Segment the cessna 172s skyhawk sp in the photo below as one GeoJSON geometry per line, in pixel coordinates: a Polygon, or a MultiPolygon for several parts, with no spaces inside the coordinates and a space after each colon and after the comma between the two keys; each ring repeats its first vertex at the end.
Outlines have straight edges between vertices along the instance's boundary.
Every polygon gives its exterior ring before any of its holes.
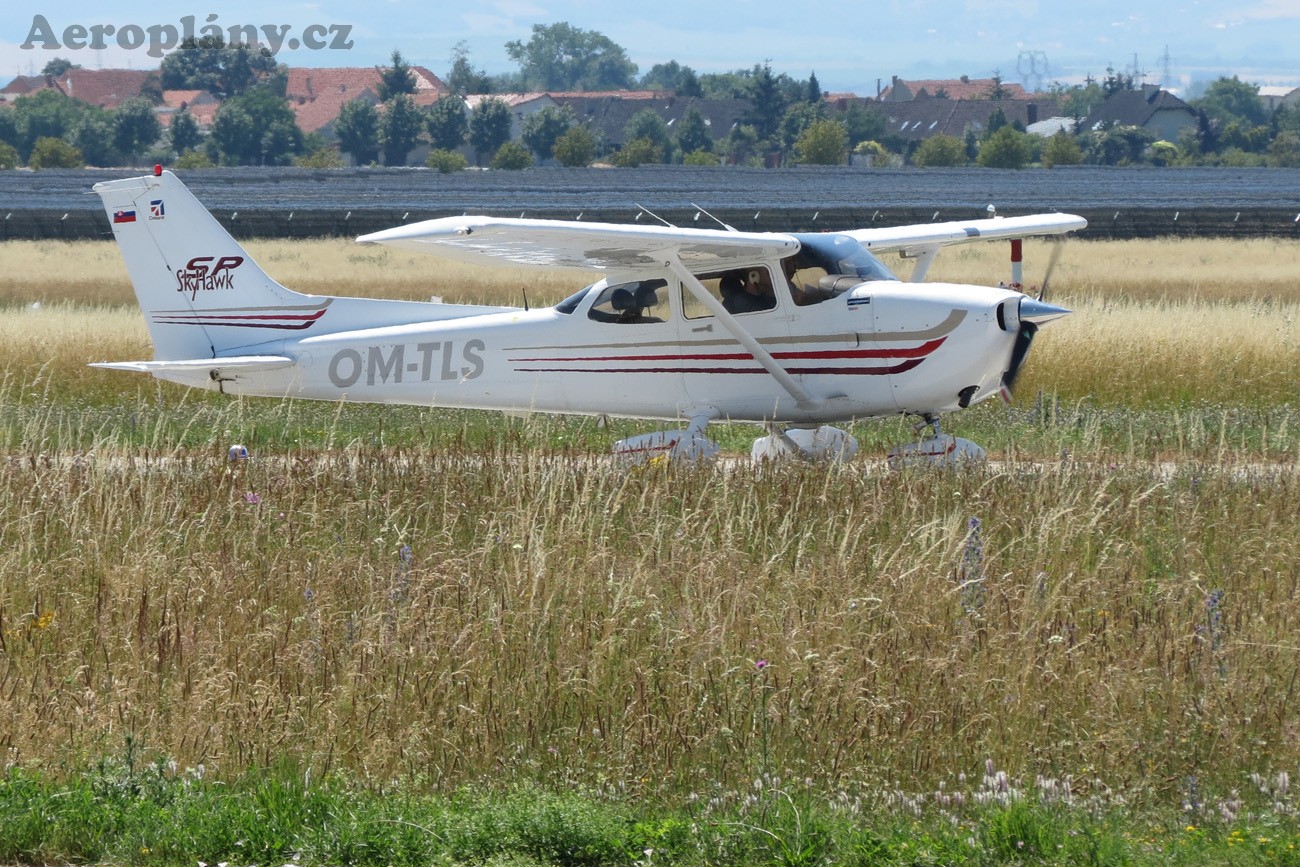
{"type": "Polygon", "coordinates": [[[920,282],[937,251],[945,245],[1069,232],[1087,225],[1079,216],[1053,214],[816,234],[794,234],[469,216],[439,218],[365,235],[359,242],[385,244],[471,262],[597,269],[607,276],[551,308],[530,309],[303,295],[282,287],[260,268],[173,174],[156,169],[153,175],[97,184],[154,342],[155,360],[99,364],[232,394],[689,420],[685,429],[644,434],[615,444],[624,456],[708,457],[718,450],[704,435],[711,421],[745,421],[765,425],[769,434],[755,442],[754,456],[849,457],[857,448],[850,434],[825,423],[911,413],[930,425],[933,435],[894,454],[945,461],[983,453],[977,445],[939,433],[938,416],[1011,389],[1039,325],[1070,312],[1010,289],[920,282]],[[910,282],[900,282],[871,252],[901,251],[918,259],[910,282]]]}

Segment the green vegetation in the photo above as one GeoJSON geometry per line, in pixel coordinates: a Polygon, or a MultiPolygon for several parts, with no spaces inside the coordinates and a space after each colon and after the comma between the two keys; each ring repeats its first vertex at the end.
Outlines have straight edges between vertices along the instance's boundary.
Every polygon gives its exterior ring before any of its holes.
{"type": "Polygon", "coordinates": [[[405,166],[409,154],[417,145],[426,123],[425,115],[415,104],[409,95],[402,93],[391,97],[384,105],[385,111],[379,116],[378,131],[378,139],[384,162],[388,166],[405,166]]]}
{"type": "Polygon", "coordinates": [[[463,99],[454,95],[446,95],[438,99],[429,109],[426,121],[430,140],[435,149],[454,150],[464,144],[469,132],[469,124],[463,99]]]}
{"type": "Polygon", "coordinates": [[[432,149],[425,161],[426,167],[436,169],[443,174],[464,170],[468,167],[468,163],[464,156],[454,151],[439,149],[432,149]]]}
{"type": "Polygon", "coordinates": [[[321,147],[303,156],[294,159],[294,164],[300,167],[321,169],[330,168],[340,168],[344,167],[344,162],[338,151],[330,148],[321,147]]]}
{"type": "MultiPolygon", "coordinates": [[[[1108,68],[1104,79],[1073,86],[1053,85],[1049,92],[1075,127],[1046,141],[1030,135],[1001,108],[953,133],[965,147],[932,136],[919,141],[887,128],[885,109],[867,100],[825,100],[815,71],[803,78],[773,69],[769,61],[730,71],[702,75],[675,60],[656,63],[642,75],[623,49],[603,34],[560,23],[534,25],[530,40],[506,43],[518,70],[490,77],[471,64],[466,43],[456,45],[445,77],[451,93],[425,109],[408,100],[416,92],[414,68],[394,49],[390,65],[379,68],[378,107],[365,97],[345,106],[334,124],[338,149],[359,164],[400,165],[425,140],[434,148],[456,151],[469,141],[481,166],[512,137],[511,110],[495,99],[481,100],[467,112],[464,96],[526,91],[567,92],[652,89],[683,99],[738,100],[746,104],[739,120],[715,141],[698,106],[690,105],[671,129],[653,108],[633,118],[622,136],[623,147],[646,138],[657,148],[658,158],[634,149],[631,155],[616,156],[618,135],[592,129],[591,153],[570,146],[557,156],[555,146],[579,122],[567,105],[525,115],[518,137],[540,162],[551,158],[570,167],[604,159],[617,165],[685,162],[688,154],[713,151],[724,164],[771,166],[839,163],[840,149],[822,122],[841,124],[848,154],[869,141],[886,150],[870,160],[873,166],[983,166],[1007,168],[1080,164],[1177,166],[1209,165],[1286,167],[1300,165],[1300,108],[1266,109],[1256,84],[1222,76],[1189,104],[1196,121],[1165,142],[1143,128],[1112,124],[1083,130],[1082,120],[1108,100],[1138,89],[1133,77],[1108,68]]],[[[106,165],[170,159],[202,147],[215,165],[286,165],[319,148],[296,125],[285,95],[287,72],[268,52],[205,37],[188,40],[164,58],[160,76],[143,84],[140,98],[109,112],[48,90],[15,99],[13,108],[0,108],[0,142],[16,149],[19,163],[28,162],[38,137],[58,138],[79,149],[86,164],[106,165]],[[161,101],[163,87],[208,90],[222,102],[209,135],[184,111],[173,117],[173,133],[164,142],[151,107],[161,101]]],[[[1010,99],[1011,91],[996,72],[986,98],[1010,99]]],[[[77,67],[58,57],[46,65],[58,74],[77,67]]],[[[947,98],[942,88],[932,98],[947,98]]]]}
{"type": "Polygon", "coordinates": [[[977,785],[917,794],[842,791],[833,799],[795,784],[761,778],[754,790],[670,805],[613,799],[590,790],[519,785],[499,789],[469,788],[447,795],[431,795],[420,786],[365,787],[335,778],[320,782],[286,768],[249,773],[230,783],[215,782],[204,770],[175,768],[129,741],[125,752],[63,784],[17,769],[0,779],[0,859],[13,862],[76,861],[131,864],[256,863],[414,865],[438,864],[549,865],[711,864],[716,865],[1010,863],[1168,865],[1296,863],[1300,830],[1291,796],[1248,798],[1249,814],[1207,821],[1169,810],[1136,814],[1101,795],[1065,793],[1057,781],[1041,779],[1029,787],[1002,790],[998,771],[977,785]]]}
{"type": "Polygon", "coordinates": [[[43,137],[36,140],[27,164],[33,169],[52,168],[82,168],[85,164],[81,151],[61,139],[52,137],[43,137]]]}
{"type": "Polygon", "coordinates": [[[610,155],[610,162],[617,167],[631,168],[646,164],[657,164],[663,162],[664,154],[662,148],[649,138],[637,138],[629,141],[619,150],[610,155]]]}
{"type": "Polygon", "coordinates": [[[844,125],[836,120],[825,119],[814,121],[801,133],[794,147],[795,159],[799,165],[842,165],[846,162],[848,150],[848,135],[844,125]]]}
{"type": "Polygon", "coordinates": [[[942,134],[937,134],[927,138],[919,145],[912,158],[915,164],[922,167],[947,167],[965,165],[967,160],[963,142],[958,138],[942,134]]]}
{"type": "Polygon", "coordinates": [[[624,49],[599,32],[584,30],[563,22],[550,25],[533,24],[531,37],[527,43],[517,40],[506,43],[507,54],[519,65],[519,91],[590,91],[629,89],[634,84],[637,68],[628,58],[624,49]]]}
{"type": "Polygon", "coordinates": [[[335,124],[335,133],[339,141],[339,151],[350,155],[356,165],[369,165],[378,159],[380,145],[379,136],[379,115],[374,105],[365,99],[358,98],[349,101],[343,105],[335,124]]]}
{"type": "Polygon", "coordinates": [[[533,157],[528,148],[516,141],[506,141],[495,153],[490,164],[491,168],[502,170],[520,170],[532,167],[533,163],[533,157]]]}
{"type": "Polygon", "coordinates": [[[561,108],[549,106],[525,119],[522,129],[521,141],[540,159],[550,158],[554,153],[557,141],[567,133],[575,122],[574,114],[568,106],[561,108]]]}
{"type": "Polygon", "coordinates": [[[595,150],[595,141],[590,131],[585,126],[575,126],[557,138],[552,151],[553,156],[564,167],[580,167],[590,165],[594,158],[595,150]]]}
{"type": "Polygon", "coordinates": [[[509,107],[502,99],[488,98],[481,101],[475,109],[469,122],[469,141],[475,151],[476,159],[481,163],[484,155],[494,154],[504,144],[510,140],[512,117],[509,107]]]}

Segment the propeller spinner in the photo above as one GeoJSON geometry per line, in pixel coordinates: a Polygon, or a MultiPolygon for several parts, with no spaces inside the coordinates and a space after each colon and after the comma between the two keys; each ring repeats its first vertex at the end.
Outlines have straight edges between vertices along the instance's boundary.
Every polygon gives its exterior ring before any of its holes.
{"type": "Polygon", "coordinates": [[[1016,338],[1013,347],[1008,368],[1003,374],[1000,395],[1005,402],[1010,403],[1016,380],[1038,330],[1041,325],[1069,314],[1070,310],[1025,296],[1016,301],[1008,300],[999,309],[999,319],[1005,330],[1016,330],[1016,338]],[[1008,315],[1013,304],[1015,308],[1013,315],[1008,315]]]}

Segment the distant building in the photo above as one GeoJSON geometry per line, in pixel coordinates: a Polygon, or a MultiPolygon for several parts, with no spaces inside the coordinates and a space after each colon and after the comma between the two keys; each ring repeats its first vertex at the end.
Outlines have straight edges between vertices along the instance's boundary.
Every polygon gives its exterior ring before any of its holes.
{"type": "MultiPolygon", "coordinates": [[[[346,68],[320,68],[298,67],[288,69],[286,94],[299,126],[305,132],[318,132],[328,137],[333,137],[333,126],[344,104],[358,98],[373,104],[379,104],[380,70],[374,67],[346,68]]],[[[412,66],[411,70],[415,78],[416,88],[413,98],[418,105],[428,105],[449,90],[440,78],[423,66],[412,66]]]]}
{"type": "Polygon", "coordinates": [[[557,104],[571,107],[577,121],[587,126],[605,150],[618,150],[624,146],[624,129],[634,115],[646,109],[654,111],[662,118],[672,135],[676,126],[692,107],[699,111],[711,138],[716,142],[727,138],[749,109],[751,104],[743,100],[713,100],[691,97],[680,97],[670,93],[642,91],[631,92],[587,93],[551,93],[557,104]]]}
{"type": "Polygon", "coordinates": [[[1111,95],[1083,121],[1082,127],[1085,131],[1102,129],[1109,125],[1138,127],[1152,133],[1159,140],[1175,142],[1183,130],[1197,128],[1197,114],[1188,104],[1173,94],[1152,85],[1145,85],[1142,89],[1119,91],[1111,95]]]}
{"type": "Polygon", "coordinates": [[[495,100],[505,103],[511,112],[512,118],[510,137],[518,141],[522,135],[524,121],[529,117],[547,108],[557,107],[557,103],[551,94],[535,92],[528,93],[516,93],[469,95],[464,98],[467,110],[472,115],[484,101],[495,100]]]}
{"type": "Polygon", "coordinates": [[[877,108],[886,118],[885,136],[917,141],[939,134],[963,138],[969,130],[981,136],[988,128],[990,119],[1000,110],[1009,124],[1018,123],[1027,128],[1057,113],[1056,102],[1048,97],[1033,101],[1019,100],[959,99],[955,100],[930,98],[903,102],[880,103],[877,108]]]}
{"type": "Polygon", "coordinates": [[[172,117],[180,111],[187,110],[202,130],[211,126],[220,103],[215,96],[205,90],[169,90],[163,92],[163,103],[157,107],[156,112],[161,123],[165,126],[170,126],[172,117]]]}
{"type": "MultiPolygon", "coordinates": [[[[877,98],[882,102],[905,102],[930,98],[957,100],[989,100],[998,85],[994,78],[972,79],[965,75],[955,79],[939,79],[906,81],[894,75],[890,84],[879,93],[877,98]]],[[[1003,99],[1023,100],[1036,98],[1019,85],[1002,81],[1001,88],[1004,93],[1003,99]]]]}
{"type": "Polygon", "coordinates": [[[72,98],[107,109],[114,109],[129,99],[144,95],[153,101],[162,93],[159,70],[99,69],[69,69],[57,76],[53,75],[19,76],[0,90],[0,102],[11,102],[19,96],[31,95],[43,90],[54,90],[72,98]]]}
{"type": "Polygon", "coordinates": [[[1293,108],[1300,106],[1300,88],[1289,86],[1260,86],[1259,91],[1259,98],[1262,105],[1270,112],[1282,107],[1293,108]]]}

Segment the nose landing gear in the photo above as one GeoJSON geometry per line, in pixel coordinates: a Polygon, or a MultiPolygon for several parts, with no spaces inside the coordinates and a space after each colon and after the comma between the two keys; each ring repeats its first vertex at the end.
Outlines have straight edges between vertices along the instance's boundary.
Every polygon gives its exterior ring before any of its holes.
{"type": "Polygon", "coordinates": [[[887,454],[887,460],[890,467],[894,469],[917,466],[928,466],[951,467],[971,464],[983,461],[986,455],[985,450],[977,444],[969,440],[942,433],[938,415],[930,413],[922,413],[920,422],[914,427],[918,434],[926,428],[930,428],[930,436],[917,442],[901,444],[890,449],[887,454]]]}

